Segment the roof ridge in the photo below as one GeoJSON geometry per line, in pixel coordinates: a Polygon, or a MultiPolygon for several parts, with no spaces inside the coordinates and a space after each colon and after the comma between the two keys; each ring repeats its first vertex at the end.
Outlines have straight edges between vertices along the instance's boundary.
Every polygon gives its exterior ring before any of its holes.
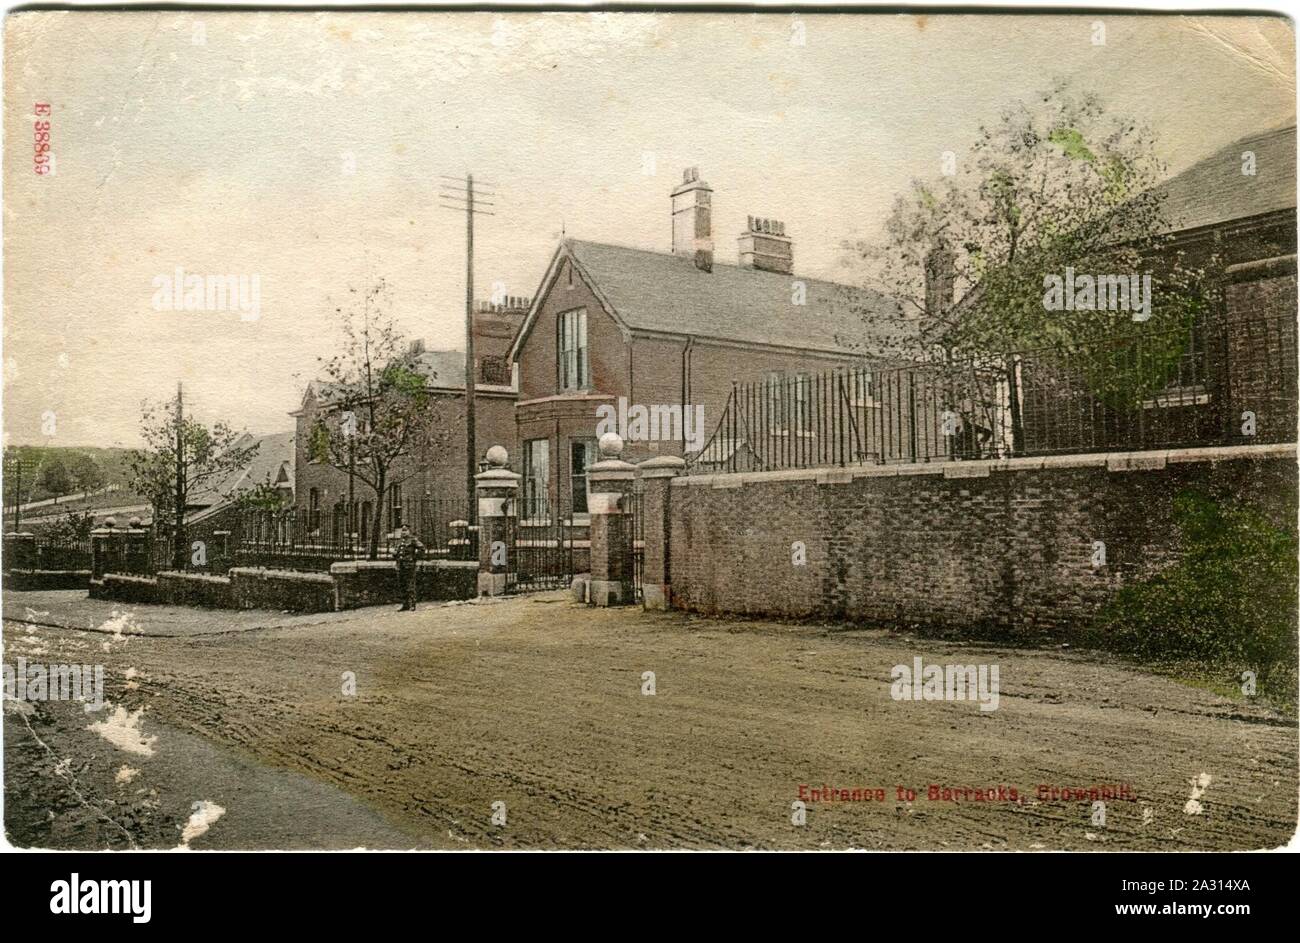
{"type": "MultiPolygon", "coordinates": [[[[724,267],[744,272],[751,272],[760,276],[773,276],[811,282],[815,282],[856,291],[878,292],[866,286],[834,281],[826,278],[794,272],[787,274],[756,268],[745,267],[735,262],[718,261],[715,256],[713,263],[714,268],[724,267]]],[[[652,255],[693,267],[695,263],[691,259],[675,255],[673,252],[634,246],[628,244],[567,237],[564,241],[571,244],[576,243],[652,255]]]]}

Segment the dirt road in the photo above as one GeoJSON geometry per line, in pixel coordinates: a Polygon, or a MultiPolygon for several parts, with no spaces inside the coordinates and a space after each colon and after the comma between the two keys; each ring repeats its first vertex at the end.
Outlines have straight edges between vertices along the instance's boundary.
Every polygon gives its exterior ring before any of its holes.
{"type": "Polygon", "coordinates": [[[339,847],[896,848],[919,849],[1233,849],[1283,846],[1296,829],[1297,728],[1265,709],[1075,653],[1021,651],[910,638],[878,631],[789,626],[579,607],[562,594],[425,608],[413,615],[378,609],[323,617],[207,613],[199,620],[155,607],[119,608],[69,599],[73,628],[21,624],[28,607],[55,624],[62,599],[14,592],[6,597],[5,660],[104,664],[107,707],[87,715],[78,704],[33,704],[28,714],[6,707],[6,827],[15,845],[170,848],[191,825],[190,847],[339,847]],[[894,700],[890,670],[919,656],[928,664],[997,664],[1001,691],[996,711],[969,701],[894,700]],[[1089,787],[1124,789],[1099,817],[1089,787]],[[1085,790],[1083,800],[1039,795],[1039,786],[1085,790]]]}

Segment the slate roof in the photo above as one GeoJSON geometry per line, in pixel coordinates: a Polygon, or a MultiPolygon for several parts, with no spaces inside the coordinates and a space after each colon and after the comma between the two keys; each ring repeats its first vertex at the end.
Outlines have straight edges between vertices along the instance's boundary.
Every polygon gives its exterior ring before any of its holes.
{"type": "Polygon", "coordinates": [[[838,353],[883,354],[888,348],[880,343],[889,334],[907,329],[899,317],[897,304],[872,290],[796,275],[786,275],[715,262],[711,272],[700,271],[692,260],[662,252],[570,239],[563,247],[623,324],[632,329],[838,353]],[[793,304],[792,295],[796,280],[806,285],[806,305],[793,304]],[[861,350],[851,347],[854,343],[865,345],[861,350]]]}
{"type": "MultiPolygon", "coordinates": [[[[418,355],[415,367],[428,379],[430,387],[438,389],[465,389],[465,351],[453,349],[451,350],[427,350],[418,355]]],[[[308,387],[318,400],[326,403],[337,385],[324,380],[312,380],[308,387]]],[[[494,385],[480,382],[477,387],[490,387],[494,385]]]]}
{"type": "Polygon", "coordinates": [[[1171,231],[1186,230],[1296,207],[1296,127],[1292,125],[1250,135],[1224,147],[1159,186],[1166,194],[1165,211],[1172,225],[1171,231]],[[1242,174],[1242,154],[1247,151],[1254,152],[1256,173],[1252,176],[1242,174]]]}
{"type": "Polygon", "coordinates": [[[288,483],[293,484],[293,465],[295,458],[295,432],[285,432],[257,437],[247,433],[234,442],[236,447],[243,448],[255,442],[259,445],[248,465],[230,473],[222,480],[210,483],[207,487],[188,496],[188,503],[192,506],[214,506],[221,505],[240,492],[247,491],[265,482],[275,484],[281,468],[287,465],[288,483]]]}

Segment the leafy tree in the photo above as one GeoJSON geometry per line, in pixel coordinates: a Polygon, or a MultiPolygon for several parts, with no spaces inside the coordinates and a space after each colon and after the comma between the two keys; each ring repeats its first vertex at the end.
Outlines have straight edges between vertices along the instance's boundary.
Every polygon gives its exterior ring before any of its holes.
{"type": "Polygon", "coordinates": [[[70,511],[52,525],[46,535],[57,541],[78,542],[88,540],[95,525],[95,515],[93,511],[80,512],[70,511]]]}
{"type": "Polygon", "coordinates": [[[69,494],[73,489],[73,479],[63,459],[57,454],[51,454],[46,456],[41,466],[37,481],[38,487],[55,498],[56,503],[59,496],[69,494]]]}
{"type": "Polygon", "coordinates": [[[254,487],[240,492],[235,499],[235,504],[238,509],[248,511],[276,511],[284,509],[286,505],[285,494],[275,486],[268,475],[265,481],[257,483],[254,487]]]}
{"type": "Polygon", "coordinates": [[[256,452],[257,445],[239,446],[240,436],[223,422],[215,422],[211,428],[185,414],[180,390],[169,402],[142,404],[141,434],[146,447],[132,451],[128,461],[132,489],[148,498],[154,506],[154,521],[171,520],[173,563],[176,569],[184,569],[189,556],[185,535],[185,517],[188,497],[200,489],[214,484],[248,463],[256,452]]]}
{"type": "Polygon", "coordinates": [[[79,490],[88,495],[90,491],[98,489],[105,484],[105,475],[103,469],[93,456],[82,453],[74,456],[71,461],[69,471],[79,490]]]}
{"type": "MultiPolygon", "coordinates": [[[[428,377],[418,369],[417,356],[393,322],[387,284],[382,280],[361,293],[352,288],[350,304],[334,309],[341,316],[342,345],[334,357],[321,358],[323,378],[321,410],[310,432],[308,450],[313,459],[350,473],[373,490],[380,510],[393,485],[401,483],[417,471],[416,462],[404,461],[444,442],[446,434],[430,422],[428,377]]],[[[369,558],[377,559],[384,514],[376,513],[369,537],[369,558]]]]}
{"type": "Polygon", "coordinates": [[[1130,405],[1162,387],[1176,368],[1195,318],[1214,304],[1220,284],[1216,258],[1194,267],[1170,248],[1162,182],[1167,170],[1155,153],[1153,135],[1130,117],[1109,113],[1097,97],[1059,79],[1031,102],[1014,102],[995,123],[981,127],[966,156],[936,181],[913,180],[910,191],[896,199],[881,241],[848,246],[868,271],[867,284],[900,303],[893,331],[872,314],[873,329],[901,360],[959,364],[970,373],[969,398],[988,393],[989,374],[1010,394],[1014,423],[1018,418],[1015,352],[1041,348],[1086,356],[1080,359],[1086,384],[1106,401],[1130,405]],[[1048,276],[1062,277],[1068,267],[1084,275],[1151,275],[1151,310],[1138,317],[1100,305],[1090,310],[1052,310],[1047,298],[1048,276]],[[1142,336],[1142,358],[1111,343],[1117,336],[1142,336]]]}

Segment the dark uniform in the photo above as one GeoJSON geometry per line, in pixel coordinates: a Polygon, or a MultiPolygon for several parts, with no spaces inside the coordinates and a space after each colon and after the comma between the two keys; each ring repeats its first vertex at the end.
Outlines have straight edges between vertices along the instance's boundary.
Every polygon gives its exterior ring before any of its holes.
{"type": "Polygon", "coordinates": [[[399,585],[404,598],[400,611],[415,610],[417,597],[416,562],[424,556],[424,545],[414,536],[407,535],[399,537],[395,553],[399,585]]]}

